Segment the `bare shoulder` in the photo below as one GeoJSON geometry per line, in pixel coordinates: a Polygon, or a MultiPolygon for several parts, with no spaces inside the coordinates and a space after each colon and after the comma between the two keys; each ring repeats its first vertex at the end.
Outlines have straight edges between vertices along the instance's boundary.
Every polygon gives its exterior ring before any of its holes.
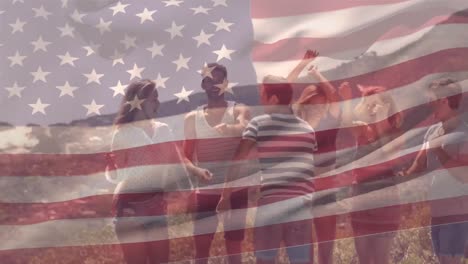
{"type": "Polygon", "coordinates": [[[237,115],[235,116],[239,115],[244,114],[242,115],[248,114],[250,113],[250,109],[247,105],[240,103],[236,103],[234,107],[234,113],[237,115]]]}
{"type": "Polygon", "coordinates": [[[184,118],[185,123],[190,122],[194,122],[196,114],[196,111],[192,111],[188,113],[187,113],[184,118]]]}
{"type": "Polygon", "coordinates": [[[197,112],[193,111],[186,114],[184,120],[184,130],[185,138],[188,139],[192,139],[196,138],[195,125],[195,119],[196,113],[197,112]]]}

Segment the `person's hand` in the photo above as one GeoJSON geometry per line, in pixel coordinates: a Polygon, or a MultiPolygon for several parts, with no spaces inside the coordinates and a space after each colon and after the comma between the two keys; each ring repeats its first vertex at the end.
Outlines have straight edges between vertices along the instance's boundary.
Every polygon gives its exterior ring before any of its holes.
{"type": "Polygon", "coordinates": [[[218,133],[220,133],[222,135],[230,135],[230,130],[229,125],[225,124],[226,123],[222,123],[220,124],[219,124],[214,127],[218,133]]]}
{"type": "Polygon", "coordinates": [[[402,170],[397,172],[396,171],[395,176],[400,177],[404,177],[409,175],[408,171],[404,170],[402,170]]]}
{"type": "Polygon", "coordinates": [[[319,53],[317,51],[313,50],[307,50],[302,60],[304,62],[310,63],[312,61],[317,57],[318,57],[319,53]]]}
{"type": "Polygon", "coordinates": [[[216,208],[216,212],[220,213],[221,212],[228,211],[230,208],[230,195],[224,194],[223,194],[220,199],[216,208]]]}
{"type": "Polygon", "coordinates": [[[352,92],[351,87],[349,83],[350,82],[345,82],[341,83],[338,89],[338,92],[341,98],[347,100],[351,99],[352,97],[352,92]]]}
{"type": "Polygon", "coordinates": [[[199,178],[201,180],[205,182],[206,182],[210,181],[213,177],[213,175],[208,169],[200,168],[196,168],[194,172],[195,176],[199,178]]]}
{"type": "Polygon", "coordinates": [[[311,65],[308,69],[308,74],[312,76],[317,77],[319,74],[318,67],[314,65],[311,65]]]}

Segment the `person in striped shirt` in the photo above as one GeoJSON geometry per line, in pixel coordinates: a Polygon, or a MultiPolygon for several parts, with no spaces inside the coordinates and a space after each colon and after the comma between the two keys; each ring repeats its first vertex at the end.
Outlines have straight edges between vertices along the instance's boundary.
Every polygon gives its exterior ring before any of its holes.
{"type": "MultiPolygon", "coordinates": [[[[311,245],[312,239],[311,211],[309,207],[314,186],[311,180],[314,175],[314,158],[313,153],[318,149],[314,131],[309,124],[295,115],[291,107],[293,89],[284,77],[266,76],[261,87],[261,101],[264,107],[265,114],[253,118],[247,126],[243,133],[242,139],[234,157],[235,161],[248,160],[257,157],[261,176],[257,211],[255,220],[254,237],[255,254],[257,259],[257,263],[275,263],[280,243],[284,241],[287,247],[286,249],[291,263],[312,263],[313,253],[311,245]],[[295,219],[287,219],[291,214],[295,219]]],[[[223,211],[227,208],[225,202],[229,196],[229,189],[226,186],[222,201],[218,206],[218,210],[223,211]]],[[[230,178],[237,175],[241,166],[238,164],[230,169],[227,176],[226,182],[230,182],[230,178]]]]}

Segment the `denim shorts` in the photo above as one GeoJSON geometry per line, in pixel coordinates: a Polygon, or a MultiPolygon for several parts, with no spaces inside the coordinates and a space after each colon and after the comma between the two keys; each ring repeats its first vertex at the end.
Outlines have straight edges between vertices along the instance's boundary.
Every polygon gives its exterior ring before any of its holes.
{"type": "MultiPolygon", "coordinates": [[[[307,219],[299,221],[295,221],[276,224],[270,224],[264,225],[266,220],[269,216],[267,208],[258,207],[255,220],[254,238],[255,258],[265,261],[274,261],[277,256],[281,243],[284,242],[287,248],[285,248],[291,263],[311,263],[313,260],[313,241],[312,237],[313,219],[307,219]]],[[[278,208],[278,210],[282,210],[282,208],[278,208]]]]}

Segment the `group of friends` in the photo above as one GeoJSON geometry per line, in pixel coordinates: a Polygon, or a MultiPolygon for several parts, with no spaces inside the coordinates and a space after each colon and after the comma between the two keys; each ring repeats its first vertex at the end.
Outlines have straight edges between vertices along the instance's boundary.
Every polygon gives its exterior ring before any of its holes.
{"type": "Polygon", "coordinates": [[[336,227],[341,215],[348,214],[360,263],[389,263],[392,242],[401,224],[403,199],[397,184],[410,179],[430,175],[427,191],[431,212],[431,235],[434,251],[441,263],[460,263],[468,233],[468,212],[463,210],[463,199],[447,202],[446,198],[456,191],[462,196],[468,177],[459,169],[467,159],[468,146],[465,142],[468,126],[462,115],[462,88],[456,80],[445,78],[435,80],[422,89],[432,112],[432,125],[428,126],[416,155],[409,155],[405,129],[405,111],[401,110],[389,90],[382,86],[362,85],[341,82],[337,87],[327,80],[313,64],[318,52],[308,50],[299,64],[286,77],[266,75],[259,86],[260,102],[258,108],[227,100],[224,94],[228,78],[228,71],[222,64],[210,63],[202,71],[201,85],[208,102],[185,115],[183,144],[178,144],[169,125],[155,120],[161,102],[155,83],[150,80],[138,80],[128,86],[116,119],[108,167],[118,184],[115,191],[114,208],[116,213],[115,228],[127,263],[164,263],[169,261],[170,249],[168,207],[171,202],[183,200],[188,204],[186,213],[192,216],[195,263],[208,263],[211,245],[219,223],[223,224],[228,263],[242,263],[242,244],[245,239],[247,207],[256,207],[253,229],[253,243],[256,263],[275,263],[279,249],[283,242],[291,264],[314,263],[314,243],[318,245],[318,263],[332,263],[336,227]],[[340,205],[337,192],[344,187],[348,198],[356,198],[352,209],[340,205]],[[318,199],[321,194],[331,190],[332,199],[318,199]],[[308,79],[299,79],[305,70],[308,79]]]}

